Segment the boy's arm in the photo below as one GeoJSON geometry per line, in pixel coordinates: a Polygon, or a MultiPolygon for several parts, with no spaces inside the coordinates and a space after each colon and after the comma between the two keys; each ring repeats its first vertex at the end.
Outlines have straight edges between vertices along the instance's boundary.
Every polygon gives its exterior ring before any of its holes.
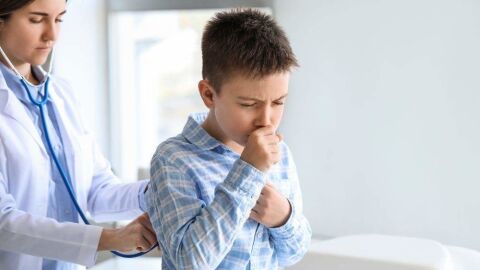
{"type": "Polygon", "coordinates": [[[248,219],[250,210],[254,205],[265,182],[263,173],[240,159],[235,162],[232,169],[224,181],[216,187],[212,203],[208,205],[198,197],[197,188],[192,180],[176,166],[164,158],[154,158],[152,165],[152,178],[147,194],[149,207],[148,211],[159,240],[166,256],[168,256],[177,269],[213,269],[218,266],[229,251],[244,223],[248,219]]]}
{"type": "Polygon", "coordinates": [[[279,227],[273,228],[269,228],[269,232],[279,261],[279,265],[284,267],[294,264],[302,259],[306,252],[309,246],[312,234],[310,226],[307,220],[303,214],[303,209],[302,196],[298,180],[296,169],[290,152],[287,147],[289,170],[289,180],[292,181],[292,194],[289,199],[292,210],[290,216],[285,224],[279,227]]]}

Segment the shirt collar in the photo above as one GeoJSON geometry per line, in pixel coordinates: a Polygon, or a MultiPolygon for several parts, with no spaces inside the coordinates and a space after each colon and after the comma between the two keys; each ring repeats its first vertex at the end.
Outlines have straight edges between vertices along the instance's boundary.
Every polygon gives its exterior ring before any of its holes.
{"type": "MultiPolygon", "coordinates": [[[[16,74],[12,70],[2,63],[0,61],[0,72],[2,73],[6,83],[8,87],[15,95],[18,99],[27,104],[31,103],[29,99],[28,95],[16,74]]],[[[41,81],[43,81],[46,74],[41,67],[36,66],[32,68],[32,71],[36,77],[41,81]]],[[[38,98],[38,92],[40,88],[43,93],[44,89],[43,85],[41,83],[42,87],[38,86],[34,87],[29,86],[29,89],[32,93],[34,97],[38,98]]],[[[50,100],[51,98],[49,95],[48,99],[50,100]]]]}
{"type": "Polygon", "coordinates": [[[225,150],[225,146],[220,142],[205,131],[205,130],[201,125],[207,117],[208,113],[195,113],[190,115],[184,128],[182,134],[189,142],[197,146],[202,149],[208,150],[212,150],[216,148],[221,148],[219,149],[225,150]]]}

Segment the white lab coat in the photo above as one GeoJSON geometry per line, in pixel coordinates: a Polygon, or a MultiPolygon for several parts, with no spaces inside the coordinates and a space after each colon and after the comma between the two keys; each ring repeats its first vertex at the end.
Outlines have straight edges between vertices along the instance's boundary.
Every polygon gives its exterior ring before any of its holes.
{"type": "MultiPolygon", "coordinates": [[[[0,269],[12,270],[17,269],[40,270],[42,265],[42,257],[67,261],[88,266],[94,265],[101,227],[72,223],[59,223],[47,217],[48,190],[51,173],[49,157],[36,128],[26,112],[24,106],[8,88],[0,71],[0,269]]],[[[69,88],[63,81],[52,76],[49,89],[59,123],[60,132],[63,140],[68,169],[75,187],[77,198],[82,209],[89,212],[96,221],[107,221],[133,218],[141,214],[138,201],[138,192],[143,182],[128,184],[121,184],[111,171],[109,163],[101,154],[91,135],[86,130],[79,116],[69,88]]]]}

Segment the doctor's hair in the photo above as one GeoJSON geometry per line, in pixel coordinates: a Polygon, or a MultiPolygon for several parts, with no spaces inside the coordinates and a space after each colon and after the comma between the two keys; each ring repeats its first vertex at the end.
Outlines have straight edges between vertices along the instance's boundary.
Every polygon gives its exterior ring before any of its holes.
{"type": "Polygon", "coordinates": [[[0,3],[0,22],[6,20],[10,17],[11,13],[18,9],[19,9],[26,5],[30,4],[30,3],[36,1],[34,0],[1,0],[0,3]]]}
{"type": "Polygon", "coordinates": [[[10,17],[11,13],[35,1],[36,0],[1,0],[0,3],[0,22],[5,21],[10,17]]]}
{"type": "Polygon", "coordinates": [[[238,9],[217,13],[207,24],[204,30],[202,40],[202,77],[210,83],[218,94],[223,83],[230,77],[236,75],[242,75],[248,78],[258,79],[271,74],[290,71],[294,67],[298,67],[298,63],[285,33],[271,16],[254,9],[238,9]]]}

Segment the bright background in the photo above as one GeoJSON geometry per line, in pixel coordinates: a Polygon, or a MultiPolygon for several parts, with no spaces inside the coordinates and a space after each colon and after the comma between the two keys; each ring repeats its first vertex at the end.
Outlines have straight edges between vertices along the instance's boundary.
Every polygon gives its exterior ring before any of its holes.
{"type": "Polygon", "coordinates": [[[317,238],[362,233],[380,233],[431,238],[450,245],[457,245],[480,250],[480,139],[480,1],[463,0],[348,1],[344,0],[264,1],[222,1],[183,1],[69,0],[69,7],[58,48],[56,72],[70,81],[83,107],[82,112],[105,154],[122,177],[132,180],[145,175],[150,158],[157,144],[167,137],[179,133],[189,111],[203,109],[196,94],[196,83],[200,78],[199,44],[203,22],[215,9],[235,5],[267,6],[287,33],[302,66],[292,76],[286,115],[282,129],[296,159],[304,195],[305,213],[317,238]],[[171,11],[185,8],[203,10],[189,11],[171,11]]]}

